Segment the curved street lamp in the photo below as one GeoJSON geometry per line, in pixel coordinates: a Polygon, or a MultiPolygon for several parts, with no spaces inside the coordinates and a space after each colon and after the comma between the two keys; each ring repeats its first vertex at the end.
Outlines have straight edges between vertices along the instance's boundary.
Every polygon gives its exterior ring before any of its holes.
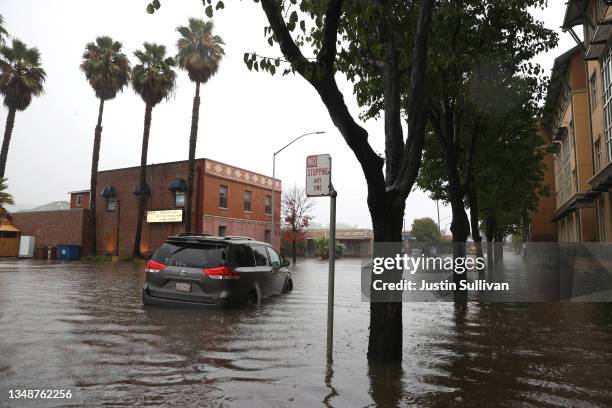
{"type": "Polygon", "coordinates": [[[271,214],[272,222],[271,220],[272,228],[271,226],[272,240],[271,244],[274,248],[275,241],[275,192],[276,188],[275,179],[275,162],[276,156],[292,144],[306,136],[316,134],[324,134],[324,131],[313,131],[301,135],[295,138],[281,148],[277,151],[273,153],[273,157],[272,192],[272,207],[271,214]]]}

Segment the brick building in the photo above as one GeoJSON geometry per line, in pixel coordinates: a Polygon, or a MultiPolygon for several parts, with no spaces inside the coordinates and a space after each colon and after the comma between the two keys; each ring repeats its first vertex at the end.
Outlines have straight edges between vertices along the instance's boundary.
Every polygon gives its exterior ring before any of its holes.
{"type": "Polygon", "coordinates": [[[12,213],[13,223],[21,232],[22,236],[35,236],[35,247],[56,247],[60,245],[84,245],[87,238],[86,229],[86,224],[88,209],[80,208],[73,209],[47,210],[35,210],[12,213]]]}
{"type": "MultiPolygon", "coordinates": [[[[247,236],[271,243],[272,178],[234,166],[207,159],[197,159],[194,181],[194,198],[191,231],[219,235],[236,235],[247,236]]],[[[96,213],[97,225],[97,248],[99,254],[114,254],[118,244],[119,256],[132,254],[137,218],[137,198],[135,192],[139,183],[140,167],[132,167],[98,172],[98,192],[96,213]]],[[[146,254],[156,249],[169,236],[185,231],[183,222],[188,161],[166,163],[149,165],[147,171],[147,189],[146,218],[143,225],[141,252],[146,254]]],[[[281,182],[276,180],[275,213],[280,215],[281,182]]],[[[85,192],[74,192],[70,201],[76,203],[76,196],[85,192]]],[[[83,195],[81,202],[88,202],[88,195],[83,195]]],[[[279,231],[277,223],[276,233],[278,237],[279,231]]]]}

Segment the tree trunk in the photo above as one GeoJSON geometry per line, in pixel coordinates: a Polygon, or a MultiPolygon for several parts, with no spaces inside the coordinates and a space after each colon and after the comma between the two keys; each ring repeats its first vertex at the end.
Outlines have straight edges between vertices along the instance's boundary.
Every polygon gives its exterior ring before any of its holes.
{"type": "Polygon", "coordinates": [[[472,234],[472,238],[475,244],[476,249],[477,257],[483,257],[482,243],[482,236],[480,235],[479,224],[479,219],[477,198],[477,194],[472,182],[472,184],[468,193],[468,198],[470,209],[470,221],[472,234]]]}
{"type": "Polygon", "coordinates": [[[496,222],[495,232],[496,230],[496,242],[497,250],[495,254],[495,259],[496,263],[501,263],[503,259],[504,254],[503,256],[504,237],[501,231],[503,231],[502,230],[496,222]]]}
{"type": "Polygon", "coordinates": [[[487,241],[487,270],[492,271],[494,264],[494,251],[493,247],[494,243],[494,219],[487,216],[485,224],[486,225],[485,229],[485,233],[487,241]]]}
{"type": "Polygon", "coordinates": [[[292,259],[294,266],[296,262],[296,241],[294,238],[292,241],[292,259]]]}
{"type": "MultiPolygon", "coordinates": [[[[400,298],[395,301],[370,301],[370,332],[367,358],[371,361],[387,363],[400,363],[402,359],[402,343],[403,339],[402,316],[402,303],[400,298]]],[[[374,231],[375,256],[393,256],[401,246],[401,236],[403,223],[404,207],[396,208],[379,213],[370,207],[374,231]],[[376,247],[382,243],[397,243],[397,249],[376,247]]],[[[389,275],[386,280],[398,282],[398,277],[389,275]]],[[[384,275],[376,275],[376,279],[381,279],[384,275]]],[[[374,299],[375,295],[371,293],[371,299],[374,299]]]]}
{"type": "Polygon", "coordinates": [[[102,122],[105,99],[100,99],[97,124],[95,128],[90,179],[90,186],[89,209],[87,220],[87,251],[88,255],[93,256],[97,255],[96,213],[97,203],[97,178],[99,159],[99,155],[101,143],[102,127],[102,122]]]}
{"type": "Polygon", "coordinates": [[[150,104],[146,104],[144,123],[144,127],[142,143],[141,156],[140,175],[138,197],[137,195],[138,203],[137,223],[133,251],[133,257],[140,257],[141,255],[140,249],[143,223],[145,207],[147,195],[147,163],[148,147],[152,113],[153,106],[150,104]]]}
{"type": "Polygon", "coordinates": [[[199,112],[200,104],[200,82],[196,82],[196,91],[193,102],[192,111],[192,117],[190,137],[189,143],[188,172],[185,219],[185,231],[192,231],[192,223],[191,219],[192,211],[192,205],[193,187],[195,167],[195,157],[198,133],[199,112]]]}
{"type": "Polygon", "coordinates": [[[0,178],[3,178],[5,174],[5,169],[8,156],[8,152],[14,124],[16,112],[16,108],[9,108],[9,110],[6,122],[4,137],[2,147],[0,154],[0,178]]]}

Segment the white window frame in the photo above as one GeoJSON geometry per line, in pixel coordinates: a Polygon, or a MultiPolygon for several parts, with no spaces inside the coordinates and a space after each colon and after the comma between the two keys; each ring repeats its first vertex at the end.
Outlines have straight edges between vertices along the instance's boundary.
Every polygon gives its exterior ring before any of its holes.
{"type": "Polygon", "coordinates": [[[612,159],[612,48],[608,48],[601,62],[601,66],[603,87],[603,101],[604,123],[606,155],[606,160],[608,164],[612,159]]]}

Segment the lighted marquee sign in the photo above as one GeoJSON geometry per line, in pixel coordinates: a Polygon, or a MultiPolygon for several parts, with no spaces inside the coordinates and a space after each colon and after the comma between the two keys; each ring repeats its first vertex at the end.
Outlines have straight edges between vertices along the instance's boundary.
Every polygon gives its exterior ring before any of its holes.
{"type": "Polygon", "coordinates": [[[165,210],[151,211],[147,211],[147,223],[164,223],[183,222],[183,210],[178,210],[165,210]]]}

